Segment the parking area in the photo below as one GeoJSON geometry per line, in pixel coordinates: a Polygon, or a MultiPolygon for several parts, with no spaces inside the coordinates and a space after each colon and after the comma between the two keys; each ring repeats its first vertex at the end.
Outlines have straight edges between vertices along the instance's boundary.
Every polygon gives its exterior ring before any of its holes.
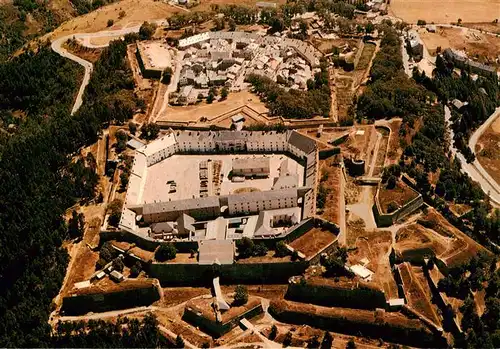
{"type": "Polygon", "coordinates": [[[148,167],[146,179],[143,185],[143,201],[148,203],[155,202],[193,198],[197,198],[203,196],[224,195],[254,191],[266,191],[272,188],[275,178],[279,176],[279,168],[286,159],[289,173],[298,175],[297,186],[302,186],[304,181],[304,168],[294,160],[283,154],[238,154],[236,155],[174,155],[152,166],[148,167]],[[232,169],[232,160],[236,158],[253,158],[256,157],[266,157],[270,159],[270,174],[267,178],[247,179],[241,182],[233,182],[228,177],[232,169]]]}

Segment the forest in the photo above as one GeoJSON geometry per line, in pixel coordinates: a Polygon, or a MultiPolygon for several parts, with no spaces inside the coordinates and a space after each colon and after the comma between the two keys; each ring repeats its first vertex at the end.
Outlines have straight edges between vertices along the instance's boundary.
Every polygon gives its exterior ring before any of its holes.
{"type": "MultiPolygon", "coordinates": [[[[68,235],[68,229],[62,214],[77,201],[96,194],[92,189],[92,176],[84,168],[86,163],[74,164],[70,159],[83,146],[95,142],[104,124],[111,122],[122,122],[132,116],[136,99],[122,101],[123,96],[129,97],[132,92],[131,77],[125,61],[126,44],[120,41],[112,43],[104,52],[96,65],[84,99],[84,104],[76,114],[71,116],[68,111],[73,101],[69,98],[62,98],[63,103],[55,103],[56,107],[46,109],[47,116],[39,122],[23,123],[16,134],[6,139],[1,146],[0,171],[0,227],[3,232],[0,238],[0,339],[1,347],[36,347],[62,345],[61,338],[52,339],[48,322],[52,299],[59,291],[66,269],[68,258],[66,251],[61,248],[62,242],[68,235]]],[[[78,68],[43,66],[52,62],[50,57],[35,57],[22,57],[12,60],[11,67],[0,72],[16,71],[15,64],[23,65],[33,73],[33,78],[19,81],[18,89],[32,94],[34,103],[45,104],[37,101],[37,96],[45,94],[52,96],[57,83],[49,84],[39,83],[47,70],[63,77],[60,81],[78,78],[78,68]],[[58,69],[66,69],[59,72],[53,72],[58,69]]],[[[60,84],[60,90],[73,97],[76,91],[74,85],[60,84]]],[[[49,51],[41,49],[37,55],[52,55],[49,51]]],[[[0,75],[0,82],[10,77],[0,75]]]]}
{"type": "Polygon", "coordinates": [[[35,122],[39,123],[44,118],[68,114],[71,110],[72,103],[83,76],[83,68],[69,60],[62,57],[51,50],[50,45],[44,43],[37,54],[27,52],[13,60],[0,65],[0,116],[2,123],[0,127],[5,128],[10,124],[18,125],[24,121],[35,122]],[[19,112],[25,117],[15,117],[12,113],[19,112]],[[58,67],[55,71],[52,67],[58,67]]]}
{"type": "Polygon", "coordinates": [[[455,135],[454,143],[457,149],[461,150],[468,162],[474,160],[473,150],[469,149],[467,144],[470,136],[474,130],[478,128],[494,111],[497,106],[500,106],[500,90],[497,77],[486,77],[478,76],[474,80],[468,71],[462,69],[459,77],[454,71],[454,66],[451,61],[447,61],[445,57],[439,56],[436,59],[436,68],[432,79],[426,76],[424,71],[422,74],[414,70],[413,75],[414,80],[436,94],[439,100],[443,103],[456,99],[466,103],[459,111],[451,105],[453,128],[455,135]]]}
{"type": "MultiPolygon", "coordinates": [[[[415,73],[412,80],[402,75],[398,37],[390,33],[394,30],[386,27],[381,48],[376,57],[370,73],[371,81],[365,93],[369,94],[368,98],[361,96],[358,101],[358,118],[376,118],[402,115],[404,122],[400,132],[400,136],[405,136],[408,128],[403,125],[418,125],[417,131],[413,135],[409,144],[402,143],[404,151],[399,163],[386,170],[386,172],[404,172],[414,179],[416,188],[423,196],[426,202],[440,211],[450,222],[467,234],[489,247],[494,248],[491,242],[500,243],[500,210],[493,211],[486,196],[477,183],[473,182],[468,175],[460,171],[461,163],[448,154],[444,109],[441,103],[426,103],[436,100],[436,94],[442,103],[446,103],[445,93],[457,93],[454,88],[446,88],[438,72],[434,80],[415,73]],[[397,97],[399,86],[392,83],[400,80],[402,90],[415,91],[416,97],[412,98],[412,103],[400,103],[397,97]],[[463,203],[471,206],[471,211],[458,219],[450,210],[451,203],[463,203]],[[371,115],[371,107],[379,104],[384,105],[384,115],[371,115]],[[437,182],[431,181],[431,175],[437,175],[437,182]],[[379,85],[378,81],[386,81],[385,86],[379,85]]],[[[460,310],[463,315],[461,323],[464,333],[462,337],[455,338],[457,346],[476,348],[491,348],[500,346],[500,330],[499,273],[492,268],[496,261],[489,256],[480,256],[450,271],[450,275],[443,280],[439,286],[448,293],[456,295],[470,294],[470,290],[479,290],[486,287],[486,303],[487,311],[479,318],[473,301],[469,295],[460,310]]],[[[479,80],[472,91],[482,87],[489,93],[495,93],[489,82],[479,80]]],[[[459,82],[445,78],[449,83],[459,85],[472,83],[467,76],[461,76],[464,81],[459,82]]]]}
{"type": "Polygon", "coordinates": [[[17,50],[29,41],[48,32],[52,31],[63,22],[74,15],[80,15],[94,10],[104,5],[114,1],[108,0],[87,1],[85,0],[69,0],[75,9],[75,13],[63,13],[54,3],[47,1],[25,0],[15,0],[13,1],[0,2],[0,43],[0,62],[4,62],[17,50]]]}

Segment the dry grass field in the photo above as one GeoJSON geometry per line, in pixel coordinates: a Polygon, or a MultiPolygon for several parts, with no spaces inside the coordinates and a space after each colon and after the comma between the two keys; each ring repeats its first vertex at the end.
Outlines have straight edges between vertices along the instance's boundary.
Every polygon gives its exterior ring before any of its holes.
{"type": "Polygon", "coordinates": [[[319,228],[314,228],[309,231],[300,237],[289,244],[294,249],[305,254],[307,258],[311,257],[315,255],[331,243],[336,239],[335,235],[329,231],[319,228]]]}
{"type": "Polygon", "coordinates": [[[268,109],[265,107],[264,103],[260,102],[259,97],[248,91],[230,93],[226,100],[222,101],[215,101],[211,104],[204,103],[188,106],[184,106],[180,107],[176,106],[167,106],[163,114],[158,116],[157,121],[198,121],[200,118],[205,117],[210,121],[217,116],[230,111],[247,105],[259,113],[267,113],[268,109]]]}
{"type": "Polygon", "coordinates": [[[396,234],[396,238],[395,251],[405,260],[410,260],[419,258],[430,253],[435,255],[450,267],[459,265],[467,261],[481,251],[487,251],[484,247],[453,226],[438,212],[434,209],[429,209],[419,222],[400,229],[396,234]]]}
{"type": "Polygon", "coordinates": [[[340,193],[340,187],[342,172],[341,167],[333,165],[331,159],[320,161],[321,183],[328,191],[321,217],[331,222],[338,224],[340,220],[340,206],[341,202],[340,193]]]}
{"type": "Polygon", "coordinates": [[[445,23],[456,22],[460,17],[465,23],[482,22],[491,22],[498,17],[500,4],[500,0],[447,0],[443,1],[421,0],[392,0],[390,7],[391,11],[395,16],[400,18],[409,23],[415,23],[420,19],[428,21],[426,22],[445,23]]]}
{"type": "Polygon", "coordinates": [[[480,138],[476,146],[475,152],[478,160],[484,168],[492,177],[497,183],[500,183],[500,154],[499,150],[500,142],[500,117],[498,117],[484,133],[480,138]]]}
{"type": "Polygon", "coordinates": [[[373,283],[375,284],[387,294],[387,298],[397,298],[398,296],[397,286],[392,274],[389,259],[389,255],[391,248],[392,239],[391,232],[387,231],[378,231],[366,232],[359,232],[355,244],[356,249],[355,249],[349,253],[349,263],[352,265],[360,263],[362,259],[367,258],[369,262],[366,267],[374,272],[373,279],[373,283]]]}
{"type": "Polygon", "coordinates": [[[430,54],[435,56],[437,47],[443,49],[450,47],[456,49],[465,51],[469,56],[475,58],[479,61],[485,63],[494,63],[496,58],[500,53],[500,38],[491,35],[473,32],[470,31],[466,28],[448,28],[438,27],[436,33],[427,32],[424,28],[419,29],[419,34],[430,54]]]}
{"type": "Polygon", "coordinates": [[[389,207],[392,203],[393,206],[398,208],[404,206],[404,205],[418,196],[418,194],[408,186],[404,183],[402,181],[398,181],[393,189],[388,189],[385,185],[381,185],[379,191],[379,197],[378,197],[381,208],[384,213],[389,213],[389,207]]]}
{"type": "Polygon", "coordinates": [[[416,273],[417,269],[422,269],[416,267],[412,267],[409,263],[403,263],[399,265],[399,270],[402,278],[404,291],[408,301],[408,305],[420,314],[424,316],[438,326],[440,325],[440,319],[434,305],[431,303],[432,295],[427,282],[418,278],[416,273]]]}

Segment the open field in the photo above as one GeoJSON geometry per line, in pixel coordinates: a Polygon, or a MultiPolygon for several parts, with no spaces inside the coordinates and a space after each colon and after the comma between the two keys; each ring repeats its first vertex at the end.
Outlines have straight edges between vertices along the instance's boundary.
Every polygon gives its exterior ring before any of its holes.
{"type": "Polygon", "coordinates": [[[390,5],[391,13],[409,23],[415,23],[420,19],[428,21],[426,22],[445,23],[455,22],[460,18],[465,22],[491,22],[498,17],[498,11],[493,11],[500,6],[500,1],[496,0],[450,0],[438,2],[430,0],[393,0],[390,5]]]}
{"type": "Polygon", "coordinates": [[[291,242],[289,245],[296,250],[305,254],[306,258],[314,256],[324,248],[334,241],[337,238],[334,234],[327,230],[319,228],[314,228],[309,231],[297,239],[291,242]]]}
{"type": "Polygon", "coordinates": [[[203,102],[195,105],[178,107],[179,106],[170,106],[166,107],[164,113],[158,116],[157,121],[196,121],[203,117],[210,119],[234,109],[247,105],[259,113],[267,113],[268,109],[264,105],[257,96],[248,91],[243,91],[239,92],[234,92],[229,94],[226,100],[222,101],[214,101],[211,105],[203,102]]]}
{"type": "Polygon", "coordinates": [[[433,254],[445,262],[448,266],[453,267],[462,264],[474,256],[480,251],[487,251],[484,247],[453,226],[438,212],[430,208],[427,213],[419,222],[403,228],[396,233],[396,243],[395,248],[398,254],[405,260],[417,259],[433,254]],[[425,227],[421,225],[425,223],[425,227]]]}
{"type": "Polygon", "coordinates": [[[398,298],[397,286],[391,271],[391,267],[389,261],[389,254],[391,249],[392,235],[390,231],[378,231],[359,233],[355,243],[356,249],[350,252],[348,260],[351,265],[358,264],[362,259],[367,258],[369,262],[366,267],[374,272],[372,282],[375,284],[386,293],[388,299],[393,298],[398,298]]]}
{"type": "Polygon", "coordinates": [[[145,21],[163,20],[175,13],[183,11],[164,2],[151,0],[122,0],[102,7],[92,12],[69,20],[65,22],[55,30],[44,37],[53,40],[59,37],[76,33],[96,32],[108,29],[121,29],[130,26],[139,25],[145,21]],[[114,24],[111,28],[107,27],[107,21],[110,19],[114,20],[114,24]],[[118,17],[121,11],[125,11],[125,15],[121,18],[118,17]]]}
{"type": "Polygon", "coordinates": [[[436,33],[428,32],[425,28],[421,28],[418,30],[420,37],[431,55],[436,55],[436,50],[439,46],[443,50],[449,47],[452,48],[465,51],[470,57],[477,57],[480,62],[487,63],[494,63],[496,58],[500,52],[500,38],[490,35],[475,32],[471,32],[465,28],[451,28],[437,27],[436,33]]]}
{"type": "MultiPolygon", "coordinates": [[[[417,276],[412,267],[409,263],[403,263],[398,266],[402,278],[404,291],[408,301],[408,305],[412,308],[435,324],[440,326],[440,319],[436,310],[431,301],[432,296],[430,292],[430,288],[424,278],[424,284],[417,276]],[[427,286],[427,293],[425,287],[425,286],[427,286]]],[[[422,270],[416,267],[414,268],[422,270]]]]}
{"type": "Polygon", "coordinates": [[[386,213],[390,213],[398,209],[418,196],[418,194],[407,185],[401,181],[397,181],[395,187],[391,189],[387,188],[386,184],[381,184],[378,194],[378,198],[382,212],[386,213]],[[394,206],[392,210],[389,210],[390,206],[394,206]]]}
{"type": "Polygon", "coordinates": [[[475,151],[478,160],[484,168],[496,182],[500,184],[500,153],[499,149],[500,143],[500,116],[485,131],[478,141],[475,151]]]}

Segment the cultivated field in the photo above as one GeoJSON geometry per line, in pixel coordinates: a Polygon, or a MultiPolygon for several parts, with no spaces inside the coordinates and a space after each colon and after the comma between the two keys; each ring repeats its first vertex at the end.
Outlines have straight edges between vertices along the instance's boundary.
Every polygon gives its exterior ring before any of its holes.
{"type": "Polygon", "coordinates": [[[500,117],[498,117],[483,134],[476,145],[475,152],[478,160],[484,168],[498,184],[500,182],[500,153],[499,149],[500,141],[500,117]]]}
{"type": "Polygon", "coordinates": [[[390,7],[391,11],[395,16],[400,18],[409,23],[415,23],[420,19],[426,20],[427,22],[444,23],[456,22],[460,18],[465,22],[491,22],[498,17],[498,9],[500,5],[500,0],[451,0],[443,1],[421,0],[392,0],[390,7]]]}

